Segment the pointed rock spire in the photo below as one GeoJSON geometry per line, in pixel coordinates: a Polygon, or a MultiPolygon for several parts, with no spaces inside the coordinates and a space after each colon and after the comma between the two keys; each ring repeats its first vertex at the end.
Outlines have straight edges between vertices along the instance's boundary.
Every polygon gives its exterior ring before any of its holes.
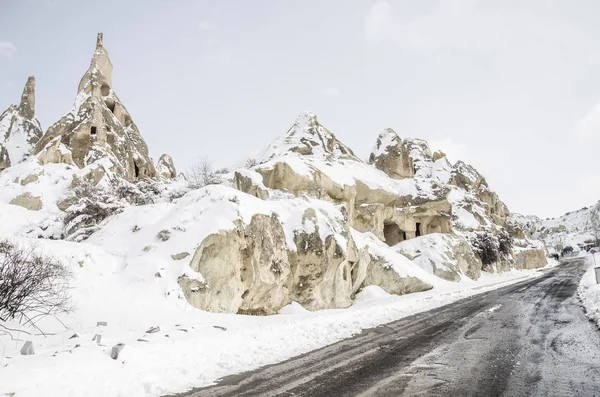
{"type": "Polygon", "coordinates": [[[21,162],[28,157],[34,146],[42,136],[42,130],[39,122],[35,117],[35,79],[33,76],[28,78],[24,88],[21,100],[18,106],[12,105],[0,115],[0,171],[21,162]]]}
{"type": "Polygon", "coordinates": [[[19,113],[24,117],[29,120],[33,120],[35,113],[35,76],[30,76],[27,81],[23,91],[19,107],[19,113]]]}
{"type": "Polygon", "coordinates": [[[80,82],[74,108],[49,128],[35,148],[34,152],[42,163],[51,162],[72,162],[81,169],[100,160],[109,159],[101,163],[105,172],[111,172],[131,182],[141,178],[155,177],[156,172],[145,142],[128,112],[112,89],[112,75],[113,67],[107,52],[103,45],[103,37],[101,33],[97,36],[96,47],[89,67],[80,82]]]}

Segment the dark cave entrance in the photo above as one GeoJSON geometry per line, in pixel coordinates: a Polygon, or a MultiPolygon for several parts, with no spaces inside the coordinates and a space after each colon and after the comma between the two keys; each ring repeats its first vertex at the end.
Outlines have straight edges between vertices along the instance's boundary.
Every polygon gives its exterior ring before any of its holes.
{"type": "Polygon", "coordinates": [[[422,235],[421,227],[421,223],[416,223],[416,234],[415,232],[416,237],[418,237],[422,235]]]}
{"type": "Polygon", "coordinates": [[[406,234],[397,224],[393,223],[384,224],[384,230],[383,230],[385,242],[388,246],[393,246],[398,243],[406,240],[406,234]]]}
{"type": "Polygon", "coordinates": [[[91,135],[96,135],[97,131],[97,127],[96,126],[92,126],[91,129],[91,135]]]}

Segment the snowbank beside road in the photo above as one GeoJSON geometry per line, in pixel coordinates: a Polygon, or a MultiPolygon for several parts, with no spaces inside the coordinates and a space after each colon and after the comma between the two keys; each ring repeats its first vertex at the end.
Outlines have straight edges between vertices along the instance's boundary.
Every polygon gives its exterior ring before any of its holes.
{"type": "MultiPolygon", "coordinates": [[[[579,297],[585,310],[587,316],[600,328],[600,284],[596,284],[596,280],[593,260],[591,255],[587,255],[587,260],[590,267],[583,276],[581,280],[578,290],[579,297]]],[[[596,260],[600,264],[600,255],[597,255],[596,260]]]]}
{"type": "Polygon", "coordinates": [[[91,284],[85,314],[73,316],[67,330],[57,328],[56,334],[48,337],[21,335],[22,339],[33,339],[37,354],[30,356],[20,356],[18,350],[23,342],[12,341],[5,344],[0,365],[0,396],[15,394],[19,397],[39,396],[42,389],[44,395],[65,397],[74,396],[159,396],[211,384],[221,377],[271,364],[325,346],[356,334],[362,330],[451,303],[457,300],[541,275],[541,271],[513,271],[500,274],[483,273],[479,281],[466,280],[456,283],[449,282],[433,290],[401,296],[389,295],[376,286],[367,287],[359,294],[354,305],[348,309],[308,312],[293,304],[281,311],[286,314],[263,317],[208,313],[188,308],[177,308],[162,299],[139,299],[143,294],[125,299],[124,295],[142,287],[132,279],[130,285],[115,283],[110,272],[91,284]],[[117,361],[110,358],[110,348],[117,343],[126,343],[117,361]],[[96,333],[103,334],[102,343],[98,345],[91,339],[96,333]],[[120,302],[128,302],[127,307],[111,304],[115,294],[120,302]],[[108,320],[108,327],[97,327],[94,320],[108,320]],[[152,326],[161,327],[157,333],[145,333],[152,326]],[[108,305],[112,310],[101,312],[108,305]],[[78,337],[69,339],[76,332],[78,337]]]}

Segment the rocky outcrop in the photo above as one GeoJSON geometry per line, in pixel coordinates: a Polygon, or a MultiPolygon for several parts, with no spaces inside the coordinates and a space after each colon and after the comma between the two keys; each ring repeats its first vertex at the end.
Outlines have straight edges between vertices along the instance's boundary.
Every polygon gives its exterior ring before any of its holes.
{"type": "Polygon", "coordinates": [[[97,40],[96,48],[89,68],[80,81],[76,102],[72,110],[50,127],[35,147],[34,152],[42,164],[50,162],[63,162],[72,163],[81,168],[102,160],[105,172],[111,172],[129,181],[156,176],[156,172],[152,161],[149,156],[147,146],[128,112],[113,90],[112,83],[112,73],[113,67],[107,52],[103,45],[101,32],[97,40]]]}
{"type": "Polygon", "coordinates": [[[177,177],[177,173],[174,164],[173,159],[168,154],[163,154],[159,159],[156,166],[156,175],[165,179],[173,179],[177,177]]]}
{"type": "MultiPolygon", "coordinates": [[[[431,285],[412,274],[402,274],[382,258],[370,253],[366,247],[358,248],[350,231],[338,211],[335,217],[320,210],[306,208],[296,226],[290,229],[289,220],[283,221],[276,215],[254,214],[247,225],[240,219],[236,220],[234,229],[211,234],[201,241],[189,264],[192,272],[181,276],[178,282],[191,305],[201,309],[218,312],[265,315],[275,313],[293,300],[310,310],[350,307],[354,295],[366,285],[377,285],[391,293],[400,294],[430,289],[431,285]]],[[[230,206],[237,208],[246,208],[251,205],[257,206],[256,198],[246,197],[240,200],[232,199],[230,206]]],[[[298,200],[285,209],[286,218],[300,205],[307,207],[298,200]]],[[[171,256],[173,260],[185,260],[185,257],[171,256]]]]}
{"type": "Polygon", "coordinates": [[[179,282],[186,297],[192,305],[201,309],[216,312],[256,314],[272,314],[291,301],[287,285],[291,270],[288,258],[283,228],[276,218],[257,213],[246,228],[240,224],[235,230],[211,235],[204,239],[196,251],[190,264],[191,269],[200,273],[207,282],[203,285],[188,277],[181,277],[179,282]]]}
{"type": "Polygon", "coordinates": [[[432,161],[432,153],[428,143],[425,140],[416,138],[408,138],[403,142],[413,163],[414,173],[416,174],[418,170],[426,166],[430,162],[432,161]]]}
{"type": "Polygon", "coordinates": [[[486,216],[495,224],[499,226],[504,227],[508,218],[510,213],[506,205],[501,201],[496,193],[491,191],[484,177],[473,167],[459,160],[454,166],[449,183],[461,189],[471,193],[482,203],[486,216]]]}
{"type": "Polygon", "coordinates": [[[481,260],[473,251],[467,240],[459,236],[444,234],[432,234],[401,243],[395,247],[399,252],[416,263],[420,267],[434,275],[443,279],[457,282],[461,280],[464,275],[471,279],[476,280],[480,277],[482,266],[481,260]]]}
{"type": "Polygon", "coordinates": [[[14,165],[18,164],[29,156],[34,146],[42,136],[42,130],[39,122],[35,117],[35,79],[33,76],[28,78],[19,105],[12,105],[0,115],[0,171],[14,165]]]}
{"type": "Polygon", "coordinates": [[[26,209],[34,211],[38,211],[42,209],[43,204],[41,198],[42,197],[33,196],[31,193],[27,192],[16,197],[10,201],[10,204],[20,206],[26,209]]]}
{"type": "Polygon", "coordinates": [[[515,264],[515,268],[520,269],[535,269],[543,267],[548,264],[546,256],[544,250],[538,249],[518,249],[514,254],[515,264]]]}
{"type": "Polygon", "coordinates": [[[393,179],[401,179],[413,176],[415,171],[412,160],[407,149],[404,145],[401,139],[393,129],[385,129],[378,137],[375,145],[369,157],[369,164],[373,164],[376,168],[384,172],[393,179]]]}

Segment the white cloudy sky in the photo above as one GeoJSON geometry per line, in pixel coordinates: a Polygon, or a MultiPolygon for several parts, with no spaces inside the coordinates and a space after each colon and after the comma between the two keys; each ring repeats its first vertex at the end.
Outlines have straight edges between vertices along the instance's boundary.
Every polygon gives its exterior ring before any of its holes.
{"type": "Polygon", "coordinates": [[[343,141],[366,158],[380,129],[392,126],[400,135],[427,138],[434,148],[444,149],[452,160],[460,158],[475,165],[513,211],[552,217],[600,200],[600,2],[593,0],[563,1],[392,0],[388,1],[350,0],[240,0],[214,1],[188,0],[87,1],[71,0],[0,0],[0,109],[18,101],[28,74],[37,77],[37,114],[45,128],[71,108],[79,79],[89,64],[97,32],[104,31],[104,41],[114,65],[113,86],[145,137],[155,159],[163,152],[171,153],[182,171],[197,158],[207,156],[220,166],[230,165],[265,146],[276,136],[284,133],[299,112],[310,110],[343,141]]]}

